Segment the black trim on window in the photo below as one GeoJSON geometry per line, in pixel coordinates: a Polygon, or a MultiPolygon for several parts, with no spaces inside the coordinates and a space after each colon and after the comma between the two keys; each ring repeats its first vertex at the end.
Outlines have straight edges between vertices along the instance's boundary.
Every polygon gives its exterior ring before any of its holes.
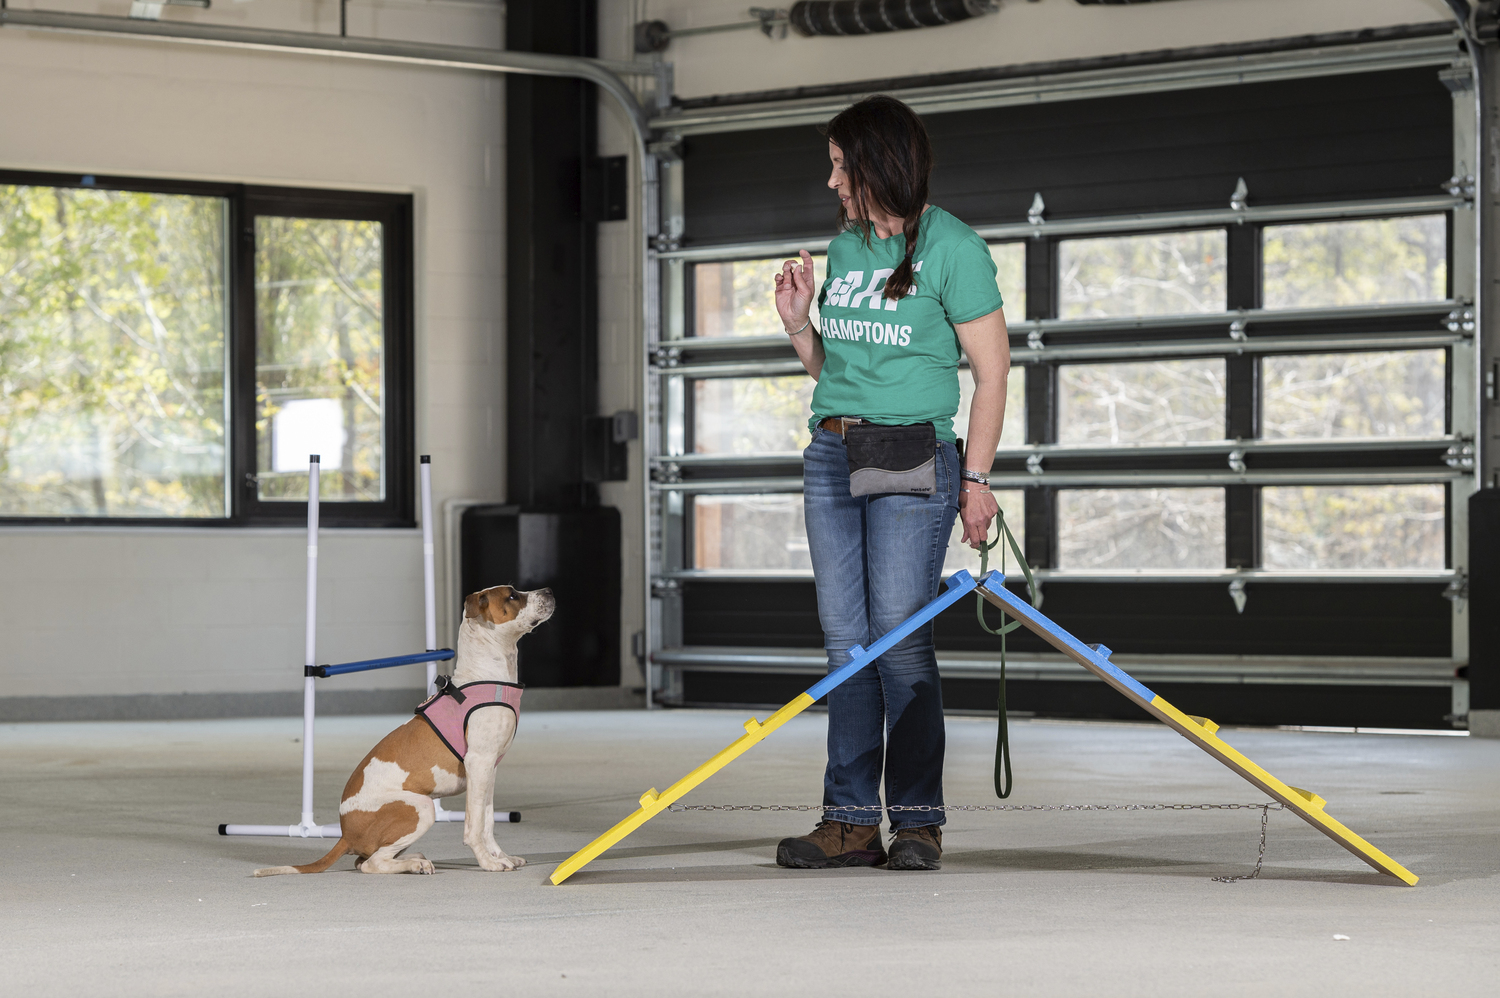
{"type": "Polygon", "coordinates": [[[228,304],[227,355],[230,403],[226,442],[230,455],[227,472],[228,515],[221,517],[33,517],[0,515],[0,525],[219,526],[288,525],[306,521],[306,502],[263,502],[256,499],[254,221],[259,215],[380,221],[383,226],[383,262],[385,383],[383,387],[385,498],[382,502],[321,502],[320,521],[324,526],[405,528],[415,526],[414,341],[414,267],[412,201],[411,195],[257,186],[151,178],[0,170],[0,184],[218,197],[226,200],[225,291],[228,304]]]}

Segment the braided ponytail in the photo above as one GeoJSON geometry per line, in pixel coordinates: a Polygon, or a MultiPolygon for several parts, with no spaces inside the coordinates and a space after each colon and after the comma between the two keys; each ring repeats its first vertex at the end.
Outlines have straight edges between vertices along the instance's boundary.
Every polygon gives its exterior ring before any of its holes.
{"type": "Polygon", "coordinates": [[[895,301],[901,299],[911,292],[914,282],[913,261],[922,211],[920,207],[918,211],[904,219],[903,232],[906,248],[904,260],[887,280],[882,296],[885,299],[895,301]]]}

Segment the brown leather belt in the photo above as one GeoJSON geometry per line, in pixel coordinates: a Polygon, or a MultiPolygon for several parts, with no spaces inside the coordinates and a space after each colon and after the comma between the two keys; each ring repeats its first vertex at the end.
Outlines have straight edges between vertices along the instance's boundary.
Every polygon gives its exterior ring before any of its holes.
{"type": "Polygon", "coordinates": [[[843,436],[845,432],[845,427],[849,425],[856,425],[866,422],[860,418],[848,417],[835,417],[826,417],[818,423],[818,428],[843,436]]]}

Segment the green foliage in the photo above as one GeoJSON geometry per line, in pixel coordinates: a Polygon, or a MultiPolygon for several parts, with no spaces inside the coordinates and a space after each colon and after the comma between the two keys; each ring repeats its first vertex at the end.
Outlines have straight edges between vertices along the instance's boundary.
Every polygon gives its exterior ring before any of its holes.
{"type": "Polygon", "coordinates": [[[1435,436],[1445,432],[1445,352],[1441,350],[1410,351],[1277,356],[1262,360],[1262,435],[1271,438],[1396,437],[1435,436]]]}
{"type": "Polygon", "coordinates": [[[288,401],[323,398],[339,400],[344,434],[341,454],[326,457],[320,485],[325,498],[342,501],[381,500],[384,493],[383,414],[384,358],[382,228],[379,222],[259,216],[256,220],[256,438],[260,498],[268,500],[306,500],[307,475],[300,457],[295,467],[275,469],[272,458],[277,416],[288,401]]]}
{"type": "MultiPolygon", "coordinates": [[[[774,297],[775,277],[781,270],[783,257],[757,260],[698,264],[694,266],[695,335],[715,337],[781,335],[785,331],[775,307],[774,297]]],[[[812,256],[815,281],[826,273],[826,254],[812,256]]],[[[819,321],[815,299],[810,313],[815,324],[819,321]]]]}
{"type": "Polygon", "coordinates": [[[1227,303],[1226,233],[1221,229],[1064,240],[1058,246],[1059,288],[1059,317],[1069,319],[1099,317],[1223,312],[1227,303]]]}
{"type": "Polygon", "coordinates": [[[1060,365],[1058,379],[1059,442],[1069,444],[1164,444],[1223,439],[1225,435],[1225,362],[1218,358],[1117,363],[1060,365]]]}
{"type": "Polygon", "coordinates": [[[217,198],[24,186],[0,186],[0,516],[73,516],[220,517],[225,515],[225,400],[224,201],[217,198]]]}
{"type": "Polygon", "coordinates": [[[1442,214],[1399,218],[1312,223],[1266,227],[1263,236],[1263,300],[1265,308],[1307,308],[1439,300],[1446,298],[1447,266],[1446,219],[1442,214]]]}
{"type": "Polygon", "coordinates": [[[816,383],[806,374],[774,378],[702,379],[694,382],[694,448],[698,453],[744,454],[801,451],[810,441],[811,396],[816,383]]]}
{"type": "Polygon", "coordinates": [[[1071,569],[1218,569],[1224,566],[1225,528],[1225,501],[1223,488],[1062,489],[1058,494],[1059,567],[1071,569]]]}
{"type": "Polygon", "coordinates": [[[1003,311],[1008,323],[1017,323],[1026,320],[1025,253],[1025,244],[1020,242],[994,243],[989,245],[990,255],[997,268],[997,285],[1004,301],[1003,311]]]}
{"type": "Polygon", "coordinates": [[[1283,486],[1262,488],[1263,554],[1265,567],[1279,569],[1440,569],[1444,567],[1445,488],[1439,484],[1384,486],[1283,486]]]}
{"type": "Polygon", "coordinates": [[[728,495],[701,495],[693,497],[693,517],[695,529],[694,568],[727,568],[747,570],[790,569],[809,570],[811,566],[803,512],[803,497],[799,494],[728,495]]]}

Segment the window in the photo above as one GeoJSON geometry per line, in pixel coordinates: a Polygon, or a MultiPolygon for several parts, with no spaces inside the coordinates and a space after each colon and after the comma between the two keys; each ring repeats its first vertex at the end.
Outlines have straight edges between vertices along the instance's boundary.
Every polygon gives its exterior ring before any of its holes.
{"type": "Polygon", "coordinates": [[[1438,484],[1411,485],[1307,486],[1282,486],[1262,488],[1264,567],[1276,569],[1440,569],[1444,567],[1445,486],[1438,484]]]}
{"type": "Polygon", "coordinates": [[[225,242],[229,206],[222,197],[25,185],[0,185],[0,517],[222,518],[228,514],[227,477],[225,242]]]}
{"type": "MultiPolygon", "coordinates": [[[[1024,445],[1026,432],[1025,421],[1025,401],[1026,367],[1014,364],[1009,371],[1003,423],[999,447],[1015,447],[1024,445]]],[[[954,432],[961,437],[968,437],[968,425],[974,390],[974,378],[969,368],[961,368],[958,373],[960,389],[960,400],[958,409],[953,421],[954,432]]]]}
{"type": "Polygon", "coordinates": [[[701,569],[778,569],[811,570],[801,494],[764,494],[760,495],[700,495],[693,497],[694,549],[694,567],[701,569]]]}
{"type": "Polygon", "coordinates": [[[693,439],[697,453],[736,454],[800,451],[810,443],[811,396],[817,382],[804,374],[784,377],[704,379],[693,382],[693,439]]]}
{"type": "Polygon", "coordinates": [[[1164,488],[1065,490],[1058,493],[1059,568],[1071,569],[1220,569],[1225,564],[1225,500],[1222,488],[1164,488]]]}
{"type": "MultiPolygon", "coordinates": [[[[956,518],[949,542],[944,565],[945,575],[964,568],[978,579],[980,568],[980,553],[962,542],[963,528],[962,521],[956,518]]],[[[1025,545],[1024,490],[1015,489],[996,489],[993,494],[1003,513],[1006,524],[1024,553],[1025,545]]],[[[1008,545],[1004,545],[1003,560],[1007,574],[1020,577],[1023,573],[1008,545]]],[[[998,545],[989,554],[988,571],[1002,568],[1002,546],[998,545]]],[[[997,528],[992,524],[989,539],[993,541],[998,533],[997,528]]]]}
{"type": "MultiPolygon", "coordinates": [[[[775,278],[788,256],[745,261],[700,263],[693,266],[694,335],[708,337],[726,337],[780,335],[785,333],[774,303],[775,278]]],[[[826,254],[813,255],[815,290],[826,273],[826,254]]],[[[811,314],[815,326],[818,321],[816,290],[811,314]]]]}
{"type": "Polygon", "coordinates": [[[1416,351],[1349,353],[1267,357],[1262,360],[1262,435],[1268,438],[1400,437],[1440,436],[1445,432],[1446,356],[1442,349],[1416,351]]]}
{"type": "Polygon", "coordinates": [[[1004,301],[1003,311],[1008,325],[1026,321],[1025,244],[1016,242],[989,244],[990,255],[997,268],[997,285],[1004,301]]]}
{"type": "Polygon", "coordinates": [[[1226,237],[1224,230],[1200,230],[1140,235],[1062,240],[1058,247],[1059,317],[1069,319],[1224,312],[1227,298],[1226,237]]]}
{"type": "Polygon", "coordinates": [[[1263,300],[1265,309],[1310,308],[1446,300],[1447,296],[1447,246],[1446,217],[1439,215],[1268,226],[1263,230],[1263,300]]]}
{"type": "Polygon", "coordinates": [[[14,174],[0,176],[0,518],[27,521],[69,519],[240,523],[300,519],[307,492],[308,454],[320,453],[326,523],[405,524],[412,520],[409,197],[14,174]]]}
{"type": "Polygon", "coordinates": [[[256,364],[257,496],[264,501],[306,500],[308,455],[320,453],[322,497],[340,501],[381,501],[385,495],[383,413],[385,363],[382,273],[382,226],[376,221],[260,216],[256,221],[256,364]]]}
{"type": "Polygon", "coordinates": [[[1165,444],[1224,439],[1225,433],[1225,362],[1221,359],[1194,359],[1060,366],[1057,398],[1059,442],[1067,444],[1165,444]]]}

